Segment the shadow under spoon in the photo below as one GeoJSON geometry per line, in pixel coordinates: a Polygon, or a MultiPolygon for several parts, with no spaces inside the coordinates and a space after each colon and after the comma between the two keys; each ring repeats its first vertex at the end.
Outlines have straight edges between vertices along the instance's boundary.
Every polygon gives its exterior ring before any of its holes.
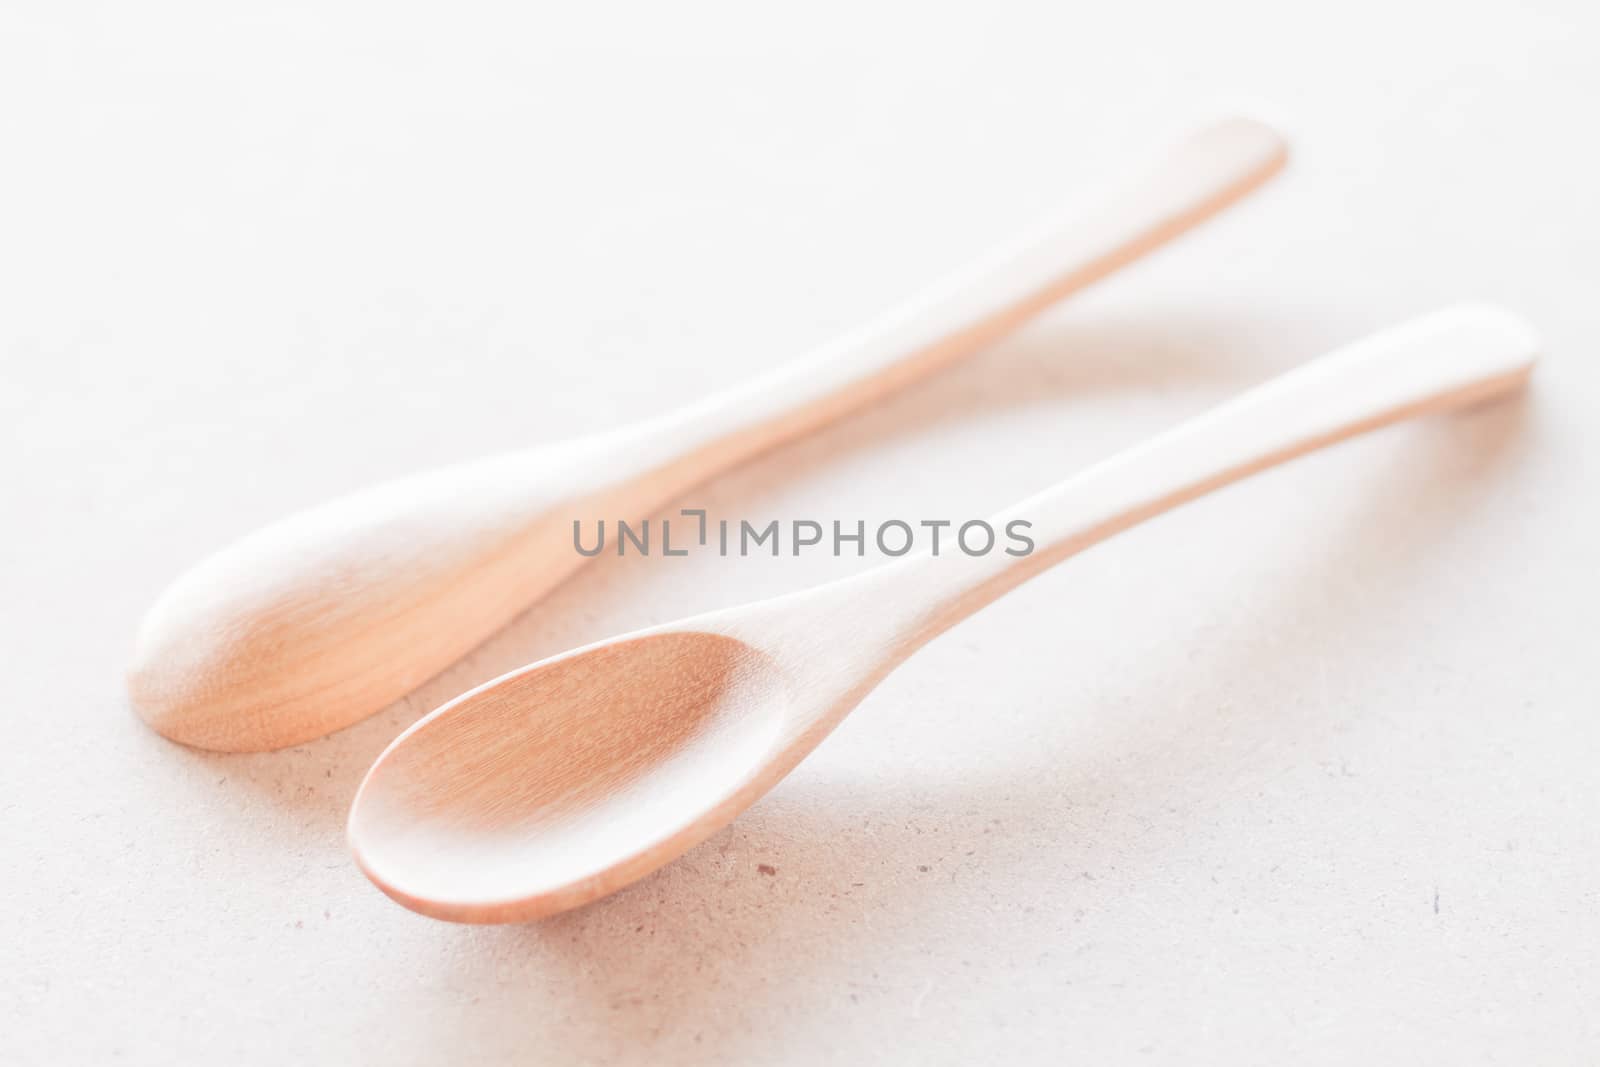
{"type": "Polygon", "coordinates": [[[991,521],[996,530],[1024,519],[1036,546],[1031,554],[907,558],[838,582],[617,637],[516,670],[460,697],[414,724],[379,757],[358,791],[349,819],[349,839],[361,868],[389,896],[425,915],[466,922],[511,922],[541,917],[592,901],[658,868],[722,827],[780,780],[883,678],[921,645],[1034,575],[1124,529],[1219,487],[1318,448],[1400,419],[1479,400],[1521,385],[1534,362],[1538,341],[1520,319],[1492,307],[1459,307],[1419,319],[1329,354],[1010,508],[991,521]]]}
{"type": "Polygon", "coordinates": [[[154,729],[174,740],[214,750],[255,751],[292,746],[354,723],[406,695],[481,643],[585,563],[571,541],[572,522],[602,515],[641,520],[689,488],[775,445],[804,435],[993,342],[1040,311],[1178,235],[1250,191],[1282,166],[1283,139],[1260,122],[1234,117],[1201,130],[1097,204],[977,263],[868,325],[790,366],[657,419],[614,431],[457,466],[386,484],[283,520],[208,558],[179,579],[151,608],[140,627],[128,678],[131,703],[154,729]]]}

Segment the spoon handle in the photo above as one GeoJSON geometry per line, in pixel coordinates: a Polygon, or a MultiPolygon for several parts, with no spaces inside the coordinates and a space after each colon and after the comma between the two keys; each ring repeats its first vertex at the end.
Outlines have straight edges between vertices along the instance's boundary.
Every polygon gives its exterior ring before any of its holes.
{"type": "Polygon", "coordinates": [[[1513,389],[1526,381],[1540,344],[1529,326],[1510,312],[1488,306],[1461,306],[1428,315],[1347,346],[1244,393],[1221,406],[1095,466],[998,514],[989,523],[1003,540],[1009,523],[1022,521],[1036,548],[1020,558],[997,549],[984,556],[923,557],[882,570],[906,609],[896,613],[890,643],[904,655],[1033,576],[1115,534],[1206,493],[1309,452],[1402,419],[1467,404],[1513,389]]]}
{"type": "Polygon", "coordinates": [[[1192,228],[1254,190],[1282,167],[1288,149],[1277,131],[1253,118],[1228,117],[1203,126],[1139,174],[1114,186],[1109,196],[1050,223],[1029,238],[998,249],[867,324],[792,363],[648,423],[647,435],[656,438],[653,454],[681,456],[686,469],[674,482],[695,480],[811,430],[878,399],[997,340],[1049,306],[1082,289],[1192,228]]]}

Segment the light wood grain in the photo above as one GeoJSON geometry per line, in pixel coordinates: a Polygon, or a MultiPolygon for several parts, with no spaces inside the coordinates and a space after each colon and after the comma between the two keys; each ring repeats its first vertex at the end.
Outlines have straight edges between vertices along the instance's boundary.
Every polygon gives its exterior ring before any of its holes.
{"type": "Polygon", "coordinates": [[[1478,401],[1520,386],[1534,363],[1538,342],[1524,323],[1498,308],[1462,307],[1431,315],[1332,353],[1004,511],[992,525],[1028,520],[1038,548],[1021,558],[1001,553],[910,558],[825,586],[612,639],[514,671],[438,709],[398,738],[369,771],[350,813],[349,836],[362,870],[391,897],[424,914],[463,922],[508,922],[537,918],[594,900],[665,864],[724,825],[781,779],[890,672],[926,642],[1030,577],[1122,530],[1222,486],[1310,451],[1403,418],[1478,401]]]}
{"type": "Polygon", "coordinates": [[[788,367],[643,425],[437,471],[386,484],[279,522],[210,557],[178,580],[149,611],[140,628],[127,681],[133,705],[152,727],[176,741],[219,750],[264,750],[297,744],[354,723],[408,693],[470,650],[585,563],[570,541],[571,522],[600,515],[644,518],[681,492],[766,449],[800,436],[985,346],[1040,311],[1177,235],[1250,191],[1282,166],[1283,139],[1259,122],[1235,117],[1203,129],[1101,202],[941,283],[883,318],[788,367]]]}

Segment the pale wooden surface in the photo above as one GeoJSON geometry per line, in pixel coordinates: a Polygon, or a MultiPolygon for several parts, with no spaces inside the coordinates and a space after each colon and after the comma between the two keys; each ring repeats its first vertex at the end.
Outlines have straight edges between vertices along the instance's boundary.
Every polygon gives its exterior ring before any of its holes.
{"type": "Polygon", "coordinates": [[[438,1062],[469,1050],[492,1062],[1058,1062],[1348,1062],[1355,1059],[1584,1063],[1600,1043],[1600,789],[1596,789],[1600,334],[1594,314],[1600,159],[1590,137],[1597,15],[1585,4],[1349,4],[1330,9],[1224,2],[993,11],[981,21],[849,5],[778,26],[736,9],[708,22],[638,11],[564,25],[505,4],[451,15],[356,3],[287,6],[247,19],[207,5],[158,5],[94,16],[72,5],[11,5],[0,17],[0,261],[4,516],[0,560],[11,733],[0,753],[5,852],[0,1041],[8,1061],[438,1062]],[[354,785],[377,752],[422,710],[517,663],[611,633],[848,573],[869,560],[605,561],[414,701],[298,752],[205,756],[158,739],[125,708],[121,672],[142,609],[195,556],[289,510],[392,474],[626,421],[802,351],[1009,234],[1114,159],[1240,95],[1271,104],[1296,141],[1291,170],[1230,218],[872,416],[749,467],[693,501],[726,516],[882,518],[979,515],[1348,337],[1461,297],[1502,300],[1539,325],[1548,351],[1526,403],[1452,422],[1400,428],[1237,488],[1108,544],[1022,590],[897,673],[782,788],[683,862],[601,906],[533,927],[465,930],[413,916],[375,892],[347,858],[341,826],[354,785]]]}

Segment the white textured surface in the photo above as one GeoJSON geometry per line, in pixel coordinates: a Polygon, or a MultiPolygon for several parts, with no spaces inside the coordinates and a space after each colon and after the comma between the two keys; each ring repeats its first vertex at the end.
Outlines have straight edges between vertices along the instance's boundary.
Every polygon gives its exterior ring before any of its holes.
{"type": "Polygon", "coordinates": [[[0,1060],[70,1062],[712,1062],[1592,1062],[1600,1047],[1600,676],[1594,652],[1600,591],[1600,370],[1596,8],[1586,3],[1055,4],[948,18],[925,7],[694,11],[667,4],[582,17],[518,5],[155,5],[11,4],[0,17],[1,624],[9,708],[0,759],[0,1060]],[[138,614],[197,555],[275,516],[388,474],[620,422],[793,355],[1004,237],[1197,117],[1239,98],[1262,101],[1295,136],[1292,169],[1254,201],[932,385],[695,494],[719,517],[872,519],[979,515],[1334,343],[1460,297],[1502,300],[1542,327],[1550,353],[1525,403],[1371,437],[1198,504],[1065,566],[927,648],[758,808],[683,861],[616,898],[537,927],[464,929],[413,917],[374,891],[348,862],[340,826],[358,776],[390,737],[429,706],[510,666],[601,635],[848,572],[858,560],[605,560],[413,700],[337,737],[282,754],[221,758],[168,745],[127,712],[118,675],[138,614]]]}

